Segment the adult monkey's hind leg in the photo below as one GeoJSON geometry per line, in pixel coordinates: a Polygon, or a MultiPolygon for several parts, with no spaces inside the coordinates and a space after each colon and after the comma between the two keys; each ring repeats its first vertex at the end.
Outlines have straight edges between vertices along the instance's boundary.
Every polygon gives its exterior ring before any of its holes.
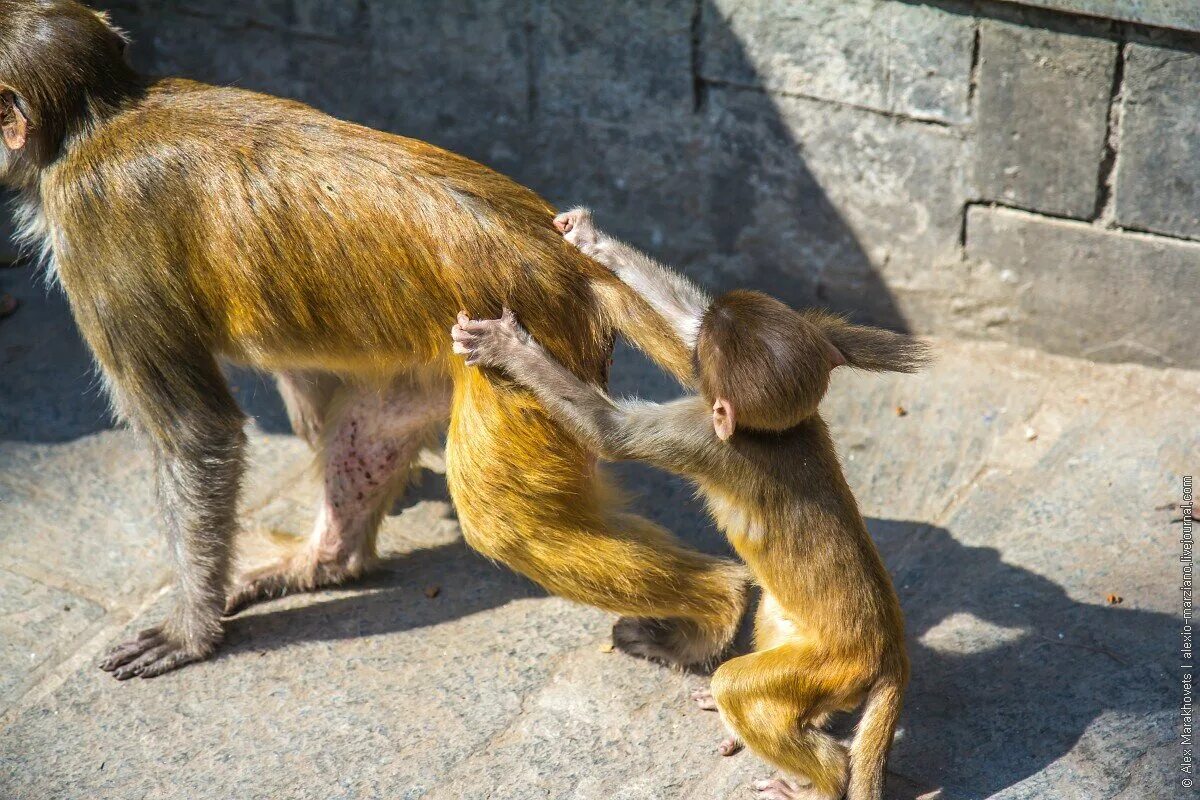
{"type": "Polygon", "coordinates": [[[608,490],[596,473],[593,456],[547,418],[531,397],[493,386],[477,371],[471,371],[457,384],[447,448],[448,480],[467,542],[478,551],[521,572],[557,595],[630,617],[655,618],[668,635],[660,636],[659,650],[637,652],[681,665],[710,661],[727,648],[739,625],[745,602],[745,571],[736,563],[689,550],[665,530],[644,519],[620,510],[615,492],[608,490]]]}
{"type": "Polygon", "coordinates": [[[305,440],[314,450],[318,448],[330,406],[344,384],[342,380],[331,373],[316,371],[283,371],[276,376],[277,387],[284,402],[289,421],[294,433],[305,440]]]}
{"type": "Polygon", "coordinates": [[[288,406],[301,435],[315,430],[323,479],[322,496],[314,528],[307,539],[267,531],[248,537],[239,556],[239,575],[226,600],[226,614],[256,600],[338,584],[359,577],[376,560],[375,537],[384,514],[403,489],[420,450],[449,413],[449,388],[444,384],[419,382],[402,377],[383,390],[342,387],[340,399],[332,399],[329,379],[288,380],[288,406]]]}

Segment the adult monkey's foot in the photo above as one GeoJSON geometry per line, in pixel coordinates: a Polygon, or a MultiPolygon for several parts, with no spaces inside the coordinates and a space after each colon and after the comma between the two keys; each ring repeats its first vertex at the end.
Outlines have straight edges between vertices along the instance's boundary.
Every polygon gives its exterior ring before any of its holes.
{"type": "Polygon", "coordinates": [[[223,614],[229,616],[255,603],[295,593],[310,592],[322,588],[339,585],[362,576],[373,559],[368,560],[355,553],[353,558],[343,558],[337,553],[322,555],[307,539],[274,532],[266,534],[280,551],[274,558],[240,571],[228,592],[223,614]]]}
{"type": "Polygon", "coordinates": [[[222,636],[220,623],[214,611],[209,620],[207,615],[190,626],[173,623],[170,619],[161,624],[142,630],[135,637],[112,648],[100,662],[99,667],[121,681],[135,677],[148,678],[155,677],[189,663],[205,659],[214,651],[222,636]],[[190,628],[194,631],[191,635],[179,632],[190,628]]]}
{"type": "Polygon", "coordinates": [[[710,665],[728,648],[734,632],[717,635],[703,629],[693,621],[679,618],[666,619],[637,617],[621,617],[613,627],[612,639],[615,647],[628,654],[669,665],[685,667],[710,665]]]}

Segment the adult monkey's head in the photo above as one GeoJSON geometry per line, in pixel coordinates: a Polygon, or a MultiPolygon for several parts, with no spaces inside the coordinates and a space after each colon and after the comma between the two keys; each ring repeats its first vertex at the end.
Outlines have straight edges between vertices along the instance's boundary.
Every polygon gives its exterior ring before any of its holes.
{"type": "Polygon", "coordinates": [[[74,137],[88,132],[115,111],[138,84],[137,76],[125,60],[127,37],[111,24],[106,14],[96,12],[73,0],[0,0],[0,182],[25,187],[36,179],[37,171],[51,163],[74,137]]]}

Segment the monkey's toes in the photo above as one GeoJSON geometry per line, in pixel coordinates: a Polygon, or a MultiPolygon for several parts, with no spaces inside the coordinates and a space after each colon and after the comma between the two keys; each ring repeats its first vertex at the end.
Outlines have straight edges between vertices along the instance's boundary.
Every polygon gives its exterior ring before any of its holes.
{"type": "Polygon", "coordinates": [[[99,665],[102,670],[109,672],[118,680],[125,680],[137,676],[145,678],[154,677],[183,665],[203,658],[207,653],[186,646],[164,633],[160,625],[142,631],[133,639],[111,649],[99,665]]]}
{"type": "Polygon", "coordinates": [[[673,651],[669,626],[664,621],[650,618],[621,617],[613,626],[612,637],[615,648],[627,654],[655,661],[672,662],[673,651]]]}
{"type": "Polygon", "coordinates": [[[573,227],[573,222],[571,214],[567,211],[556,216],[553,222],[556,229],[561,233],[565,234],[571,231],[573,227]]]}
{"type": "Polygon", "coordinates": [[[714,697],[709,689],[699,689],[691,692],[691,699],[697,704],[700,709],[708,711],[717,711],[718,707],[714,697]]]}
{"type": "Polygon", "coordinates": [[[726,757],[733,756],[742,750],[744,746],[742,742],[735,737],[731,736],[722,740],[718,745],[718,751],[722,757],[726,757]]]}
{"type": "Polygon", "coordinates": [[[808,787],[798,787],[783,778],[774,778],[756,781],[754,785],[758,800],[805,800],[805,798],[813,797],[812,793],[808,791],[808,787]]]}
{"type": "Polygon", "coordinates": [[[290,581],[288,574],[272,574],[263,577],[247,580],[229,590],[223,612],[224,616],[232,616],[249,606],[261,601],[283,596],[288,590],[290,581]]]}
{"type": "Polygon", "coordinates": [[[694,623],[686,619],[674,618],[656,618],[622,617],[613,626],[613,642],[615,648],[625,653],[669,665],[686,667],[708,664],[723,647],[694,623]]]}

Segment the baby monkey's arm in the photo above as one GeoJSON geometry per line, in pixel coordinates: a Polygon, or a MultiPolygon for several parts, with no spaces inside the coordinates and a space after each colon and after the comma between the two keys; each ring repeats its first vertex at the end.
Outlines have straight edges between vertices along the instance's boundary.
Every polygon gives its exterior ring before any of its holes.
{"type": "Polygon", "coordinates": [[[683,276],[657,262],[647,255],[597,229],[594,225],[590,210],[583,208],[574,208],[557,216],[553,222],[565,239],[586,254],[607,267],[648,302],[672,327],[689,349],[694,349],[702,316],[712,300],[700,289],[683,276]]]}
{"type": "Polygon", "coordinates": [[[555,360],[519,325],[511,311],[506,309],[500,319],[472,320],[462,312],[452,331],[454,353],[467,356],[466,364],[500,368],[533,392],[554,419],[567,426],[586,444],[606,458],[642,460],[676,472],[693,473],[713,438],[703,402],[694,397],[662,405],[632,401],[615,401],[601,390],[581,380],[555,360]]]}

